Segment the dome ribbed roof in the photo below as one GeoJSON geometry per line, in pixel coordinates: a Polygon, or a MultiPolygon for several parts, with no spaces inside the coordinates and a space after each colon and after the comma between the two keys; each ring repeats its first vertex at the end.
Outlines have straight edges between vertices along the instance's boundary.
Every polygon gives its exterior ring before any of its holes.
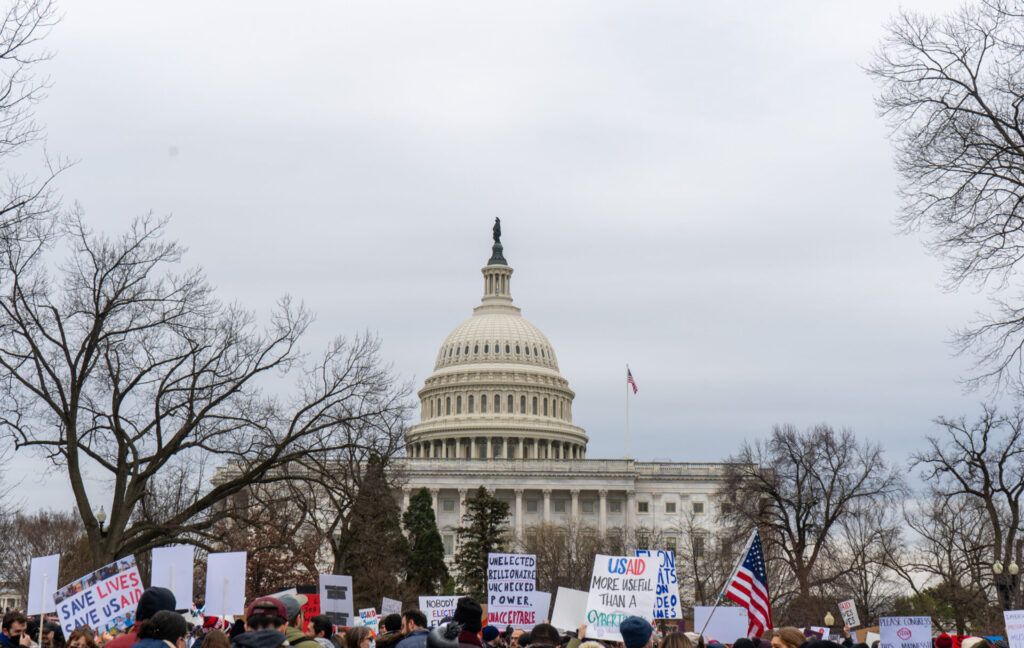
{"type": "Polygon", "coordinates": [[[479,310],[452,331],[441,346],[435,365],[435,370],[451,366],[484,363],[509,363],[545,367],[558,372],[557,358],[547,337],[534,325],[518,313],[510,310],[495,312],[479,310]]]}

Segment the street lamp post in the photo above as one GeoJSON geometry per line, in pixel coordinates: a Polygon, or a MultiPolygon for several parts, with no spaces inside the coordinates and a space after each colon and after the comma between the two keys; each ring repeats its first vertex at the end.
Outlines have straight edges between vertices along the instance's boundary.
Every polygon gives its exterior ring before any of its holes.
{"type": "Polygon", "coordinates": [[[96,515],[96,519],[99,524],[99,530],[101,537],[105,537],[106,535],[104,528],[105,523],[107,519],[107,513],[106,515],[103,505],[100,509],[96,515]]]}
{"type": "Polygon", "coordinates": [[[827,610],[823,620],[823,624],[828,630],[831,635],[831,628],[835,622],[835,619],[831,612],[827,610]]]}
{"type": "Polygon", "coordinates": [[[1012,598],[1018,587],[1020,569],[1016,562],[1011,560],[1004,570],[1004,565],[1000,562],[993,562],[992,569],[995,584],[1000,603],[1004,611],[1010,610],[1013,603],[1012,598]]]}

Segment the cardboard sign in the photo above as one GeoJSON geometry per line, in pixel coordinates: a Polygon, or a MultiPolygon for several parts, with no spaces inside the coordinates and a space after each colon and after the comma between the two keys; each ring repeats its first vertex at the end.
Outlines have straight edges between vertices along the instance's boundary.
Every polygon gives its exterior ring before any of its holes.
{"type": "Polygon", "coordinates": [[[466,595],[453,595],[451,596],[423,596],[419,597],[419,606],[421,611],[426,615],[427,619],[428,627],[435,627],[441,623],[446,618],[453,617],[456,609],[458,599],[466,595]]]}
{"type": "Polygon", "coordinates": [[[243,615],[245,610],[246,552],[209,553],[207,560],[207,568],[204,615],[221,617],[231,615],[243,615]]]}
{"type": "Polygon", "coordinates": [[[879,619],[880,633],[880,648],[931,648],[931,618],[921,616],[911,617],[883,617],[879,619]]]}
{"type": "Polygon", "coordinates": [[[385,597],[382,599],[381,610],[381,615],[386,616],[390,614],[402,614],[402,603],[401,601],[385,597]]]}
{"type": "Polygon", "coordinates": [[[556,593],[554,608],[551,615],[551,625],[563,631],[577,630],[579,626],[585,622],[587,607],[588,592],[563,587],[559,587],[556,593]]]}
{"type": "Polygon", "coordinates": [[[748,637],[749,625],[748,613],[745,608],[729,606],[720,606],[716,609],[711,606],[695,606],[694,611],[694,632],[700,632],[704,628],[703,635],[706,641],[714,640],[723,644],[733,644],[737,638],[748,637]]]}
{"type": "Polygon", "coordinates": [[[682,619],[676,562],[674,552],[666,550],[636,550],[636,555],[650,558],[654,560],[658,566],[658,573],[654,619],[682,619]]]}
{"type": "Polygon", "coordinates": [[[551,617],[549,616],[551,599],[551,593],[547,592],[535,591],[531,594],[531,601],[535,617],[538,619],[538,623],[542,623],[549,622],[551,617]]]}
{"type": "Polygon", "coordinates": [[[1010,648],[1024,648],[1024,610],[1004,611],[1004,620],[1007,638],[1010,648]]]}
{"type": "Polygon", "coordinates": [[[354,611],[351,576],[343,575],[319,574],[319,601],[321,613],[329,618],[335,626],[351,626],[354,618],[354,611]]]}
{"type": "Polygon", "coordinates": [[[58,583],[60,554],[48,556],[32,558],[30,565],[29,587],[26,614],[35,615],[56,611],[56,604],[54,598],[58,583]]]}
{"type": "Polygon", "coordinates": [[[541,622],[536,615],[535,605],[532,596],[536,588],[536,555],[530,554],[490,553],[488,557],[487,582],[488,592],[488,623],[503,628],[510,625],[516,628],[529,629],[541,622]]]}
{"type": "Polygon", "coordinates": [[[172,591],[176,600],[177,609],[189,609],[193,600],[194,547],[186,545],[179,545],[152,549],[152,571],[151,586],[164,587],[172,591]]]}
{"type": "Polygon", "coordinates": [[[842,601],[839,602],[839,609],[844,620],[844,623],[852,628],[855,627],[860,626],[860,621],[854,599],[842,601]]]}
{"type": "Polygon", "coordinates": [[[594,561],[586,612],[586,637],[612,641],[623,641],[619,632],[619,623],[629,616],[638,616],[652,621],[656,595],[657,566],[654,560],[642,557],[596,555],[594,561]]]}
{"type": "Polygon", "coordinates": [[[68,584],[56,591],[53,597],[64,633],[67,637],[77,628],[87,626],[100,633],[116,630],[123,631],[134,625],[136,607],[144,589],[133,555],[107,565],[68,584]]]}

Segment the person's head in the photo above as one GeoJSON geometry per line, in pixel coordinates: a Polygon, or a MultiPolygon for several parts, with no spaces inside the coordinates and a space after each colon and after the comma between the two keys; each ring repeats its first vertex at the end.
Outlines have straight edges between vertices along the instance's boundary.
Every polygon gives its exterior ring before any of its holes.
{"type": "Polygon", "coordinates": [[[561,642],[561,636],[557,629],[549,624],[544,623],[535,625],[531,632],[532,643],[537,644],[555,646],[559,646],[561,642]]]}
{"type": "Polygon", "coordinates": [[[311,618],[309,622],[309,632],[311,637],[321,637],[330,640],[334,633],[334,626],[330,619],[325,615],[318,615],[311,618]]]}
{"type": "Polygon", "coordinates": [[[284,605],[278,598],[267,596],[254,599],[246,610],[246,629],[252,631],[270,629],[276,630],[286,623],[286,610],[284,605]]]}
{"type": "Polygon", "coordinates": [[[381,620],[380,625],[384,632],[392,633],[400,631],[402,628],[402,615],[393,613],[387,615],[381,620]]]}
{"type": "Polygon", "coordinates": [[[773,628],[771,640],[771,648],[799,648],[806,640],[803,633],[799,628],[792,627],[773,628]]]}
{"type": "Polygon", "coordinates": [[[16,611],[12,611],[5,614],[2,621],[2,629],[3,633],[11,637],[18,637],[25,632],[27,625],[27,618],[23,613],[16,611]]]}
{"type": "Polygon", "coordinates": [[[369,648],[371,637],[371,631],[365,626],[351,627],[345,634],[345,644],[346,648],[369,648]]]}
{"type": "Polygon", "coordinates": [[[412,609],[404,611],[402,616],[403,620],[403,630],[406,634],[418,629],[425,629],[427,625],[427,620],[424,613],[417,609],[412,609]]]}
{"type": "MultiPolygon", "coordinates": [[[[664,636],[659,645],[659,648],[694,648],[689,638],[681,632],[670,632],[664,636]]],[[[742,647],[734,646],[734,648],[752,648],[750,647],[742,647]]]]}
{"type": "Polygon", "coordinates": [[[482,626],[482,608],[472,597],[463,597],[458,600],[453,620],[462,626],[464,631],[475,633],[480,633],[482,626]]]}
{"type": "Polygon", "coordinates": [[[227,635],[220,629],[213,629],[206,633],[205,637],[202,640],[202,648],[230,648],[230,641],[227,635]]]}
{"type": "Polygon", "coordinates": [[[619,630],[622,637],[625,648],[650,648],[652,641],[653,628],[647,620],[641,617],[635,616],[628,616],[619,624],[619,630]]]}
{"type": "Polygon", "coordinates": [[[75,629],[67,640],[67,648],[97,648],[92,632],[87,629],[75,629]]]}
{"type": "Polygon", "coordinates": [[[526,645],[525,643],[521,643],[521,638],[524,633],[523,629],[515,629],[512,634],[510,644],[514,648],[518,648],[522,645],[526,645]]]}
{"type": "Polygon", "coordinates": [[[491,625],[483,626],[481,633],[481,637],[483,641],[488,643],[493,641],[497,639],[500,635],[499,629],[495,626],[491,625]]]}
{"type": "Polygon", "coordinates": [[[152,617],[157,613],[161,611],[174,611],[176,608],[176,600],[174,594],[169,589],[162,587],[150,587],[144,591],[139,600],[136,612],[136,622],[140,623],[152,617]]]}
{"type": "Polygon", "coordinates": [[[139,639],[155,639],[169,642],[176,645],[180,648],[184,648],[185,640],[188,630],[184,617],[176,612],[167,610],[160,610],[144,621],[139,626],[138,635],[139,639]]]}
{"type": "Polygon", "coordinates": [[[532,633],[525,631],[518,637],[518,647],[523,648],[529,646],[532,642],[532,633]]]}
{"type": "Polygon", "coordinates": [[[279,598],[285,609],[285,618],[289,627],[294,627],[301,628],[304,623],[302,607],[308,600],[304,595],[292,595],[288,594],[279,598]]]}
{"type": "Polygon", "coordinates": [[[758,648],[754,641],[750,639],[745,637],[741,637],[732,644],[733,648],[758,648]]]}

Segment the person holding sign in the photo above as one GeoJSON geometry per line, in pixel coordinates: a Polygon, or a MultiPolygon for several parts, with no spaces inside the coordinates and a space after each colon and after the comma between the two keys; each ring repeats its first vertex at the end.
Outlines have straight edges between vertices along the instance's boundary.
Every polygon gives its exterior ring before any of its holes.
{"type": "Polygon", "coordinates": [[[470,597],[464,597],[458,600],[454,617],[454,621],[463,627],[458,636],[458,643],[461,648],[471,647],[484,648],[482,641],[478,636],[482,628],[482,619],[483,613],[480,604],[470,597]]]}

